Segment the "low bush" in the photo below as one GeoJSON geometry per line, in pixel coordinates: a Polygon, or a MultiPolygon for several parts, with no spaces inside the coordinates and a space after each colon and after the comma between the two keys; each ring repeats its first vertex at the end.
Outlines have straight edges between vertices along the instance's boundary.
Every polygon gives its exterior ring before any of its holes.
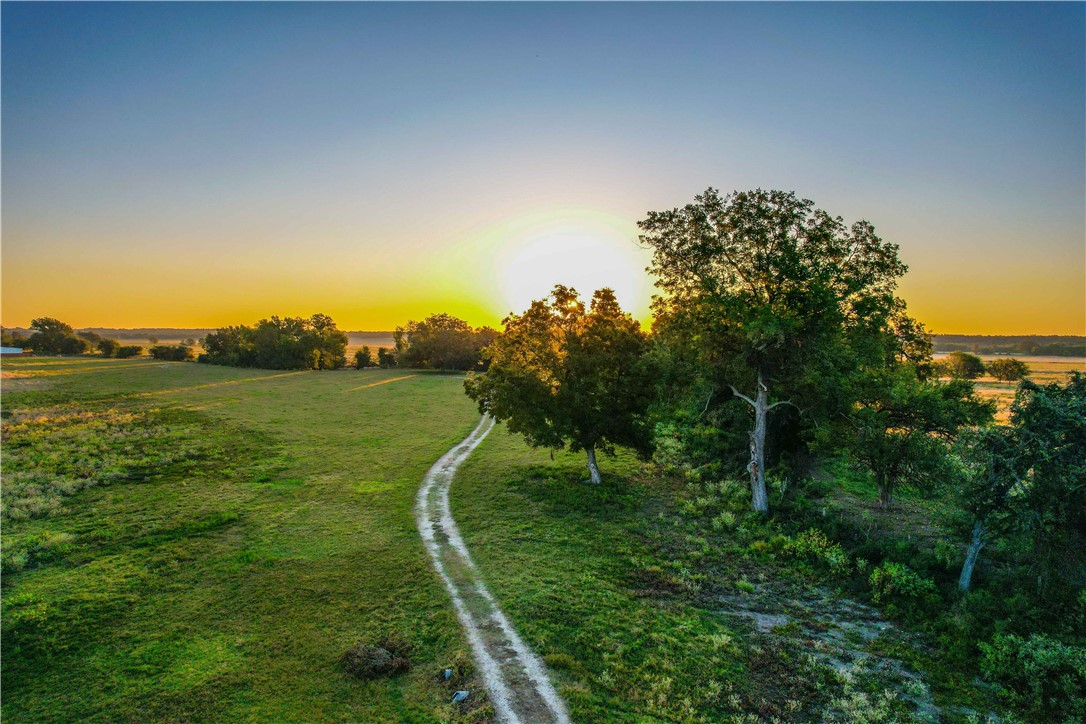
{"type": "Polygon", "coordinates": [[[376,644],[361,642],[354,645],[340,657],[340,662],[347,674],[355,678],[366,680],[405,673],[412,668],[408,657],[411,646],[398,632],[393,632],[381,638],[376,644]]]}
{"type": "Polygon", "coordinates": [[[821,530],[812,528],[797,535],[786,548],[786,552],[794,557],[827,567],[835,575],[846,576],[852,571],[851,559],[839,543],[831,542],[821,530]]]}
{"type": "Polygon", "coordinates": [[[872,591],[872,600],[877,604],[890,604],[906,611],[927,610],[938,598],[938,591],[933,581],[923,577],[904,564],[888,562],[872,570],[869,579],[872,591]]]}
{"type": "Polygon", "coordinates": [[[114,357],[125,359],[140,356],[143,354],[143,350],[141,346],[137,345],[120,345],[114,351],[114,357]]]}
{"type": "Polygon", "coordinates": [[[190,361],[194,359],[194,351],[189,347],[181,345],[155,345],[150,348],[150,353],[153,358],[168,361],[190,361]]]}

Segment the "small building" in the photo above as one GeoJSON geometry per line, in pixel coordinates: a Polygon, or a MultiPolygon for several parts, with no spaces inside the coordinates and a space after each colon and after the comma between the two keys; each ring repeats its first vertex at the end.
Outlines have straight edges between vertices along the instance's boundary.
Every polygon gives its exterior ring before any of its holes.
{"type": "Polygon", "coordinates": [[[16,356],[24,354],[24,350],[22,348],[14,347],[0,347],[0,357],[16,356]]]}

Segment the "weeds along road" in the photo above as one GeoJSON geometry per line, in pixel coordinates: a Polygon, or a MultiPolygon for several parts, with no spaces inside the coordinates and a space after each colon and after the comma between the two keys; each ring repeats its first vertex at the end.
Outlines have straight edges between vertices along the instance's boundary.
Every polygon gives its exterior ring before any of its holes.
{"type": "Polygon", "coordinates": [[[504,722],[569,722],[565,705],[552,684],[542,663],[523,641],[487,589],[461,537],[450,510],[449,489],[457,469],[494,427],[494,420],[486,415],[470,435],[440,458],[426,474],[417,498],[416,513],[419,531],[436,569],[448,588],[459,618],[465,630],[496,713],[504,722]]]}

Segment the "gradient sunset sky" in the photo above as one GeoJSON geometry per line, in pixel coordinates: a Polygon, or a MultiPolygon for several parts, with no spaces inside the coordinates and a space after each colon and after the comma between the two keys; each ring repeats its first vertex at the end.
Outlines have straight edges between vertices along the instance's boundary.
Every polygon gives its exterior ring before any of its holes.
{"type": "Polygon", "coordinates": [[[206,327],[253,322],[262,316],[329,313],[343,329],[386,329],[440,310],[492,326],[560,281],[587,293],[606,284],[643,320],[653,288],[635,225],[649,211],[683,205],[705,189],[788,188],[847,221],[868,218],[912,268],[900,287],[914,315],[938,333],[1085,334],[1086,322],[1086,7],[1082,4],[105,4],[2,4],[2,322],[23,327],[35,316],[56,316],[76,326],[206,327]]]}

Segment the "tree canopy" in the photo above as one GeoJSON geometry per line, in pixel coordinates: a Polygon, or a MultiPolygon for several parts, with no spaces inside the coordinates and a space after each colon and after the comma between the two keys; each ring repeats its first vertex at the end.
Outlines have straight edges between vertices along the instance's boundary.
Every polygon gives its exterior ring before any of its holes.
{"type": "Polygon", "coordinates": [[[1001,358],[993,360],[986,365],[988,373],[997,380],[1004,381],[1016,381],[1028,376],[1030,371],[1028,365],[1024,362],[1015,358],[1001,358]]]}
{"type": "Polygon", "coordinates": [[[972,383],[964,380],[940,381],[919,379],[910,365],[898,365],[887,369],[865,371],[859,378],[855,390],[857,401],[843,423],[827,429],[840,438],[839,446],[850,453],[851,457],[874,475],[880,504],[885,509],[891,506],[895,491],[902,485],[929,487],[947,479],[951,472],[949,447],[962,427],[979,425],[991,421],[993,405],[975,397],[972,383]]]}
{"type": "Polygon", "coordinates": [[[241,325],[221,328],[207,335],[204,340],[205,353],[201,354],[198,361],[213,364],[271,369],[338,369],[346,364],[345,354],[348,341],[346,333],[338,330],[332,318],[322,314],[316,314],[309,318],[281,318],[276,316],[261,320],[253,327],[241,325]]]}
{"type": "Polygon", "coordinates": [[[71,326],[54,318],[43,317],[32,320],[30,328],[35,331],[23,345],[36,352],[48,354],[71,355],[83,354],[91,348],[91,342],[77,335],[71,326]]]}
{"type": "Polygon", "coordinates": [[[1067,599],[1086,573],[1086,381],[1086,376],[1076,372],[1063,384],[1055,382],[1043,385],[1027,380],[1021,381],[1011,408],[1010,425],[979,432],[964,451],[972,471],[964,491],[964,506],[975,518],[973,538],[958,586],[968,590],[976,557],[991,536],[1017,536],[1039,596],[1057,602],[1067,599]]]}
{"type": "Polygon", "coordinates": [[[963,379],[974,379],[984,374],[986,370],[983,360],[975,355],[960,351],[953,351],[947,355],[942,364],[948,376],[963,379]]]}
{"type": "Polygon", "coordinates": [[[643,454],[650,450],[650,431],[644,416],[652,397],[652,376],[645,357],[646,337],[637,321],[621,309],[610,288],[596,291],[587,310],[575,290],[558,285],[548,299],[535,301],[522,315],[512,315],[504,320],[504,330],[484,352],[490,364],[486,373],[470,375],[464,386],[469,396],[478,402],[481,411],[507,423],[511,432],[522,434],[530,446],[586,452],[592,482],[601,482],[595,451],[612,452],[615,445],[631,448],[643,454]]]}
{"type": "Polygon", "coordinates": [[[753,509],[768,511],[765,483],[766,438],[769,412],[784,405],[798,405],[805,395],[833,396],[825,388],[859,361],[858,356],[867,351],[862,338],[885,331],[898,304],[894,294],[897,279],[906,271],[895,245],[881,241],[868,221],[848,225],[791,192],[755,190],[724,195],[711,188],[683,208],[650,213],[640,223],[642,241],[653,249],[652,271],[663,294],[655,300],[654,311],[665,326],[685,328],[685,337],[696,349],[695,367],[713,395],[726,390],[749,406],[753,417],[749,435],[749,464],[753,509]]]}
{"type": "Polygon", "coordinates": [[[404,327],[397,327],[394,334],[396,346],[396,361],[398,366],[412,368],[467,371],[481,369],[484,364],[482,350],[497,337],[498,331],[488,327],[473,328],[465,321],[451,315],[442,313],[432,315],[419,322],[411,321],[404,327]]]}

